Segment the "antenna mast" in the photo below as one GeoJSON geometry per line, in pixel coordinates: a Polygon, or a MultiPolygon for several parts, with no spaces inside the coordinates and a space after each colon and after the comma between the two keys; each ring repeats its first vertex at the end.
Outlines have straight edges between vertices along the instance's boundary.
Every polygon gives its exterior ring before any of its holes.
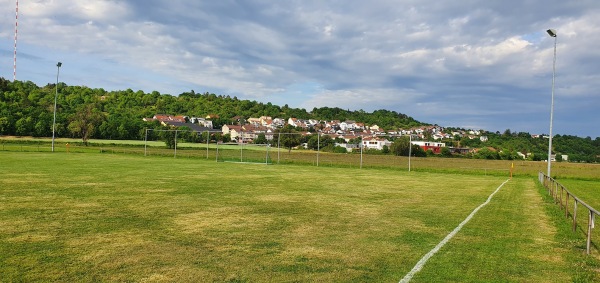
{"type": "Polygon", "coordinates": [[[18,0],[16,0],[15,28],[14,43],[14,59],[13,78],[13,83],[16,79],[17,57],[17,45],[18,25],[18,0]]]}

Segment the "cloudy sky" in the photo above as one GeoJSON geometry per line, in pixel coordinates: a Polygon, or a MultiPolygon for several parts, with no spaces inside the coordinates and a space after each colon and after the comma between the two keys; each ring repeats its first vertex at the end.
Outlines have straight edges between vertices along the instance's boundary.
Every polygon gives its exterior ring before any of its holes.
{"type": "MultiPolygon", "coordinates": [[[[400,0],[334,0],[328,1],[314,0],[231,0],[209,1],[159,0],[86,0],[21,0],[19,4],[17,79],[43,85],[56,81],[56,62],[61,61],[60,81],[72,85],[81,85],[109,90],[157,91],[174,95],[187,91],[208,92],[310,110],[324,106],[367,111],[386,109],[406,114],[420,121],[438,125],[503,132],[507,129],[541,134],[549,132],[554,38],[547,35],[546,30],[552,28],[558,32],[555,93],[554,134],[600,137],[600,3],[596,0],[561,1],[554,0],[490,1],[400,0]]],[[[15,0],[0,0],[0,76],[12,80],[15,15],[15,0]]]]}

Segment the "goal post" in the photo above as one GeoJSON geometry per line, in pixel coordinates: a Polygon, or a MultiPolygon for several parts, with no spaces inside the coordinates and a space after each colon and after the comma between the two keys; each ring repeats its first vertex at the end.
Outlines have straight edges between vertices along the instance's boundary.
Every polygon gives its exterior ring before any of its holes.
{"type": "Polygon", "coordinates": [[[271,157],[271,145],[269,144],[236,143],[217,143],[216,158],[216,162],[228,162],[245,163],[268,164],[273,164],[273,161],[271,157]]]}
{"type": "Polygon", "coordinates": [[[190,157],[197,157],[209,159],[212,153],[216,155],[216,145],[219,139],[218,135],[216,131],[199,131],[175,129],[154,129],[146,128],[144,138],[144,156],[153,155],[158,155],[178,157],[180,155],[190,157]]]}

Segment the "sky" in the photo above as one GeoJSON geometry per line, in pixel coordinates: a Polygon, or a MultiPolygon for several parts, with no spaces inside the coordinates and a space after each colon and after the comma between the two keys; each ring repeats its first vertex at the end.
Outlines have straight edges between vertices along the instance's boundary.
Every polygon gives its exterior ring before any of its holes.
{"type": "MultiPolygon", "coordinates": [[[[600,137],[600,25],[600,3],[596,0],[561,1],[553,0],[489,1],[403,0],[287,0],[283,1],[259,0],[188,1],[182,0],[85,0],[20,0],[19,6],[16,80],[33,82],[40,86],[56,82],[58,61],[62,62],[58,79],[69,85],[81,85],[109,91],[131,89],[175,95],[193,90],[197,93],[207,92],[308,110],[321,107],[339,107],[345,109],[371,111],[383,109],[406,114],[421,122],[459,128],[549,134],[550,125],[554,48],[556,42],[556,71],[554,94],[553,134],[600,137]],[[557,38],[550,37],[545,31],[551,28],[556,30],[557,38]]],[[[16,0],[0,0],[0,76],[12,80],[16,0]]]]}

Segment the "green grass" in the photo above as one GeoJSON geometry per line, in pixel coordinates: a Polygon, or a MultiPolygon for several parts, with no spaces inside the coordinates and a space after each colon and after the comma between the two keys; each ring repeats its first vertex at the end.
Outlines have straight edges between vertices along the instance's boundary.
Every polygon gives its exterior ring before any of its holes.
{"type": "Polygon", "coordinates": [[[557,179],[558,182],[567,188],[571,192],[590,205],[600,211],[600,180],[592,180],[570,179],[557,179]]]}
{"type": "MultiPolygon", "coordinates": [[[[367,168],[382,169],[395,169],[408,170],[409,158],[389,155],[372,155],[364,154],[361,159],[360,153],[344,154],[337,154],[307,150],[294,150],[290,152],[286,149],[269,148],[268,163],[266,160],[265,147],[249,146],[243,146],[244,151],[240,153],[240,146],[222,145],[209,144],[208,151],[205,143],[179,143],[177,151],[165,148],[164,142],[156,141],[149,141],[145,146],[143,141],[101,140],[91,140],[88,146],[82,145],[80,141],[75,139],[57,139],[55,148],[56,152],[66,152],[68,142],[70,152],[86,153],[95,152],[132,154],[139,155],[180,157],[227,161],[267,163],[309,165],[323,167],[367,168]]],[[[411,170],[423,172],[464,174],[475,174],[508,177],[512,168],[514,176],[524,176],[537,177],[538,172],[545,172],[548,164],[544,162],[522,161],[466,159],[460,158],[418,158],[412,157],[411,162],[411,170]]],[[[553,177],[557,179],[577,179],[596,180],[600,182],[600,164],[586,164],[562,162],[555,162],[552,166],[553,177]]],[[[50,138],[15,137],[0,137],[0,151],[41,152],[51,152],[50,138]]]]}
{"type": "MultiPolygon", "coordinates": [[[[442,239],[507,178],[495,176],[446,174],[398,170],[300,166],[270,166],[224,163],[194,159],[151,156],[60,153],[0,152],[0,281],[172,281],[287,282],[308,281],[331,282],[398,282],[418,260],[442,239]]],[[[497,194],[491,204],[480,212],[415,278],[415,282],[448,281],[568,281],[578,275],[569,269],[580,261],[569,261],[565,255],[574,252],[562,246],[555,227],[548,217],[534,181],[530,178],[515,178],[497,194]]]]}
{"type": "Polygon", "coordinates": [[[415,281],[426,282],[434,278],[441,282],[568,282],[571,278],[569,273],[556,273],[556,268],[566,270],[568,264],[563,257],[569,250],[564,248],[556,238],[556,227],[552,225],[549,218],[544,211],[544,203],[540,201],[539,194],[531,187],[535,187],[534,180],[512,180],[498,194],[494,196],[494,200],[484,209],[443,249],[429,263],[436,268],[426,268],[417,276],[415,281]]]}
{"type": "MultiPolygon", "coordinates": [[[[595,180],[567,178],[556,180],[561,184],[569,191],[594,209],[600,211],[600,181],[595,180]]],[[[589,215],[589,211],[583,205],[579,204],[577,208],[577,226],[575,232],[570,233],[580,237],[572,240],[573,244],[577,250],[586,251],[586,241],[585,237],[588,233],[589,215]]],[[[566,216],[565,208],[559,205],[557,201],[553,201],[557,209],[560,207],[560,211],[562,222],[569,226],[569,230],[572,231],[574,205],[574,199],[570,197],[566,205],[568,210],[568,219],[566,216]]],[[[595,228],[591,230],[592,257],[600,258],[598,254],[598,246],[600,246],[600,233],[599,229],[595,228]]],[[[563,193],[561,198],[559,189],[557,200],[564,204],[566,200],[566,193],[563,193]]],[[[546,188],[544,194],[550,196],[546,188]]],[[[597,225],[598,217],[596,214],[595,222],[597,225]]]]}

